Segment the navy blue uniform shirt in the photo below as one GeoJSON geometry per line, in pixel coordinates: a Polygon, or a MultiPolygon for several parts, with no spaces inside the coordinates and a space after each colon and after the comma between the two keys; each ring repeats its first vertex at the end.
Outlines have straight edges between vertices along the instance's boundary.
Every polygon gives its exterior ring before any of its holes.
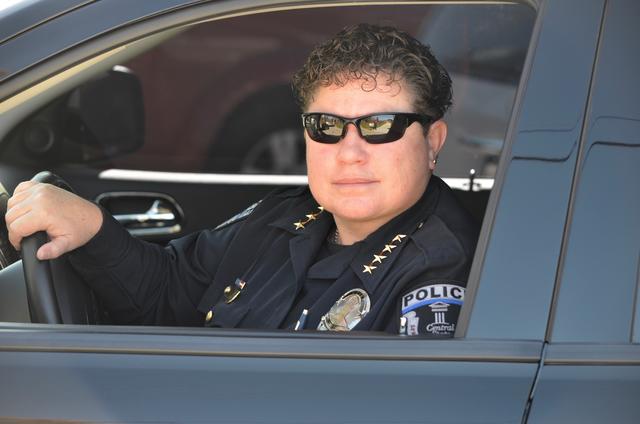
{"type": "Polygon", "coordinates": [[[354,289],[365,291],[370,303],[370,310],[353,329],[440,337],[453,336],[477,239],[477,229],[472,219],[457,201],[450,188],[438,177],[432,176],[424,194],[416,204],[381,227],[362,241],[342,248],[332,248],[327,239],[334,227],[333,216],[319,207],[306,187],[275,191],[246,212],[211,230],[198,232],[173,241],[165,248],[133,238],[111,217],[105,214],[102,228],[90,242],[70,254],[71,263],[98,295],[114,320],[119,323],[195,326],[202,325],[230,328],[291,328],[303,309],[309,310],[305,329],[316,329],[321,319],[344,294],[354,289]]]}

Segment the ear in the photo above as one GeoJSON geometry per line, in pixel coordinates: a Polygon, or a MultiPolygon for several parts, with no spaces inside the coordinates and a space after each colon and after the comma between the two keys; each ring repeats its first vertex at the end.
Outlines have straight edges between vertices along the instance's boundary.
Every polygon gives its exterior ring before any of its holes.
{"type": "Polygon", "coordinates": [[[427,136],[429,146],[428,153],[429,157],[428,158],[429,167],[432,171],[435,169],[436,161],[437,157],[445,142],[447,134],[447,126],[445,122],[441,119],[431,124],[427,136]]]}

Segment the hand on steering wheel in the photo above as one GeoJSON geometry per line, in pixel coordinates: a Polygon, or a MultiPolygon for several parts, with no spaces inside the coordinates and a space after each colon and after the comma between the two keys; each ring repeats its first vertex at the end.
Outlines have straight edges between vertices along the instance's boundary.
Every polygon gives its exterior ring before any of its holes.
{"type": "MultiPolygon", "coordinates": [[[[92,323],[97,321],[97,307],[93,295],[88,288],[79,278],[64,256],[49,260],[38,260],[38,252],[42,246],[49,242],[46,231],[39,231],[23,238],[20,242],[27,295],[32,323],[92,323]]],[[[71,192],[70,186],[59,177],[46,171],[40,173],[33,177],[31,181],[51,184],[71,192]]],[[[56,251],[78,247],[72,245],[72,248],[56,246],[56,251]]]]}

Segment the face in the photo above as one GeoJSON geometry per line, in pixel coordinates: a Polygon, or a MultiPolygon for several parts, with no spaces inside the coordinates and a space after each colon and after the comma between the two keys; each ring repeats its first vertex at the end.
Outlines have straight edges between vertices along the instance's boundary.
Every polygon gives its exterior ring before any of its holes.
{"type": "MultiPolygon", "coordinates": [[[[318,203],[333,214],[339,229],[344,226],[358,227],[364,237],[413,205],[423,194],[434,166],[433,161],[444,142],[447,126],[441,121],[432,124],[428,136],[420,123],[414,122],[406,130],[402,138],[393,142],[381,144],[370,144],[360,137],[355,125],[348,125],[345,137],[336,144],[323,144],[311,140],[305,130],[307,166],[310,190],[318,203]]],[[[352,118],[375,113],[390,112],[416,112],[413,107],[412,94],[403,83],[396,82],[389,85],[385,77],[380,77],[376,89],[368,90],[361,80],[352,81],[344,86],[319,87],[306,111],[329,113],[347,118],[352,118]]]]}

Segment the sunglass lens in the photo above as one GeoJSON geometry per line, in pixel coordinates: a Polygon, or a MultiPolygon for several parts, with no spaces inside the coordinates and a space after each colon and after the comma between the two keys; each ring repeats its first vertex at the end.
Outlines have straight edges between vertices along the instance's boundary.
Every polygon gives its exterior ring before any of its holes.
{"type": "Polygon", "coordinates": [[[387,136],[394,124],[395,115],[389,114],[383,115],[373,115],[362,119],[359,124],[362,136],[369,142],[384,142],[388,138],[387,136]]]}
{"type": "Polygon", "coordinates": [[[310,138],[316,142],[325,143],[336,143],[340,140],[342,132],[341,128],[345,125],[339,118],[329,115],[315,113],[304,115],[304,126],[310,138]]]}
{"type": "Polygon", "coordinates": [[[404,116],[396,114],[386,114],[382,115],[374,115],[363,119],[360,123],[360,127],[363,137],[370,143],[385,143],[395,141],[402,137],[407,127],[407,120],[404,116]]]}
{"type": "Polygon", "coordinates": [[[319,123],[318,127],[320,132],[331,139],[339,140],[341,138],[343,130],[345,124],[343,120],[337,117],[331,115],[321,114],[319,117],[319,123]]]}

